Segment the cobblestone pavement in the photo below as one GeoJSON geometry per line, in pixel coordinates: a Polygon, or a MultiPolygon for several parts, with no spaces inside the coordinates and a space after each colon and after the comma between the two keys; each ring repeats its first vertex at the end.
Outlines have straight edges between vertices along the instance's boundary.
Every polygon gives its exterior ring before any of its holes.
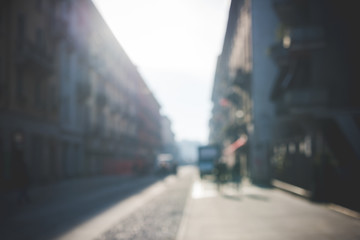
{"type": "Polygon", "coordinates": [[[124,239],[128,240],[141,239],[155,240],[170,239],[175,239],[181,220],[187,197],[192,181],[191,175],[186,175],[188,176],[175,177],[168,179],[167,188],[166,190],[123,220],[118,223],[95,240],[120,240],[124,239]]]}

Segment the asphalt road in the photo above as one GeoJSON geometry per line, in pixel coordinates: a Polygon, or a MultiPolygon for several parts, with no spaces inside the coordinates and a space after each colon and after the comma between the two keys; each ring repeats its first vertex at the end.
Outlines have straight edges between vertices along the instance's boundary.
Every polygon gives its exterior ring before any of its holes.
{"type": "MultiPolygon", "coordinates": [[[[167,189],[178,178],[171,176],[163,179],[155,176],[144,177],[125,179],[117,181],[98,183],[100,181],[94,181],[92,185],[97,187],[92,187],[84,184],[85,188],[79,185],[77,189],[70,186],[66,186],[67,189],[59,189],[59,191],[64,191],[64,193],[55,193],[56,197],[49,197],[33,196],[34,202],[16,212],[12,215],[3,220],[0,226],[0,239],[88,239],[92,239],[100,235],[118,221],[137,209],[167,189]],[[111,216],[101,223],[91,227],[92,229],[83,229],[86,223],[103,218],[106,213],[111,216]],[[82,231],[80,235],[78,229],[82,231]]],[[[39,191],[37,194],[43,194],[39,191]]]]}

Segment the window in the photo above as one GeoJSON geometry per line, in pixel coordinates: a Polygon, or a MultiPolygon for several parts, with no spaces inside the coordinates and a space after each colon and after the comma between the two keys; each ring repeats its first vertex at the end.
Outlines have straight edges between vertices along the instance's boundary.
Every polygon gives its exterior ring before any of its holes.
{"type": "Polygon", "coordinates": [[[17,72],[17,77],[16,82],[17,80],[16,89],[17,97],[20,101],[21,100],[24,98],[24,81],[23,70],[22,72],[19,68],[17,72]]]}
{"type": "Polygon", "coordinates": [[[30,168],[31,168],[33,173],[35,176],[39,176],[41,172],[40,170],[41,158],[41,145],[40,140],[41,142],[40,136],[36,135],[34,135],[32,136],[31,147],[31,153],[32,151],[31,158],[31,163],[30,168]]]}
{"type": "Polygon", "coordinates": [[[288,146],[288,151],[291,155],[292,154],[296,153],[296,144],[294,143],[290,143],[288,146]]]}
{"type": "Polygon", "coordinates": [[[40,108],[42,104],[42,91],[41,86],[42,88],[40,81],[38,81],[34,86],[34,98],[35,106],[38,108],[40,108]]]}
{"type": "Polygon", "coordinates": [[[49,93],[50,91],[50,98],[49,96],[50,103],[50,107],[52,111],[57,111],[58,103],[58,98],[57,100],[58,93],[57,95],[56,87],[53,85],[51,85],[50,88],[49,93]]]}
{"type": "Polygon", "coordinates": [[[5,62],[0,56],[0,102],[2,98],[4,98],[5,93],[6,95],[6,89],[5,91],[6,86],[5,79],[4,73],[5,75],[5,69],[4,64],[5,66],[5,62]]]}
{"type": "Polygon", "coordinates": [[[41,13],[43,10],[44,6],[44,2],[41,0],[37,0],[36,3],[36,9],[39,10],[37,11],[41,13]]]}
{"type": "Polygon", "coordinates": [[[70,115],[69,111],[70,105],[69,98],[68,96],[64,96],[63,99],[62,106],[63,104],[62,115],[62,120],[64,123],[68,123],[70,119],[70,115]]]}
{"type": "Polygon", "coordinates": [[[68,144],[65,140],[62,144],[62,170],[63,176],[67,176],[68,170],[67,172],[68,168],[68,144]]]}
{"type": "Polygon", "coordinates": [[[25,27],[26,29],[25,22],[25,16],[23,14],[19,14],[18,16],[17,29],[17,34],[18,40],[19,42],[23,42],[25,39],[25,27]]]}
{"type": "Polygon", "coordinates": [[[3,152],[3,145],[1,137],[3,136],[3,134],[0,129],[0,166],[1,168],[0,172],[0,176],[3,180],[5,177],[5,168],[6,170],[5,163],[5,159],[2,157],[4,157],[3,152]]]}
{"type": "Polygon", "coordinates": [[[3,29],[3,25],[2,14],[0,14],[0,36],[1,36],[3,32],[2,33],[3,29]]]}
{"type": "Polygon", "coordinates": [[[43,49],[45,44],[44,43],[44,35],[42,29],[37,29],[36,34],[36,40],[37,46],[41,49],[43,49]]]}
{"type": "Polygon", "coordinates": [[[77,144],[75,144],[74,147],[74,158],[76,161],[74,168],[75,166],[75,174],[81,174],[82,172],[82,168],[81,157],[79,149],[79,145],[77,144]]]}
{"type": "Polygon", "coordinates": [[[4,80],[2,73],[3,75],[3,68],[2,63],[3,65],[2,60],[0,57],[0,94],[2,91],[3,85],[2,87],[3,83],[3,78],[4,80]]]}

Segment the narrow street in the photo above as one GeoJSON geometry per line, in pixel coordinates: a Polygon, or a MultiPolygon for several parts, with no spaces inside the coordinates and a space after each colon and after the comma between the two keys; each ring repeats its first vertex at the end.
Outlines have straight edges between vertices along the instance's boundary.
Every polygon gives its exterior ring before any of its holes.
{"type": "Polygon", "coordinates": [[[360,240],[360,107],[358,53],[358,12],[355,3],[327,0],[148,0],[123,1],[85,0],[0,0],[0,240],[226,240],[230,239],[269,240],[360,240]]]}

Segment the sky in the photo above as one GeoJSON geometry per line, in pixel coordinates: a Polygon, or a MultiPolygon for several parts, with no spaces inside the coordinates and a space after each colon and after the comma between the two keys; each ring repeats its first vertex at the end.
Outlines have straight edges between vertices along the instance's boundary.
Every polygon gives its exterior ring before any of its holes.
{"type": "Polygon", "coordinates": [[[162,114],[168,116],[172,123],[172,128],[177,141],[192,140],[207,143],[209,131],[209,121],[212,107],[211,96],[217,57],[221,52],[225,31],[230,1],[224,0],[93,0],[103,17],[133,63],[137,66],[140,73],[160,104],[162,114]]]}

